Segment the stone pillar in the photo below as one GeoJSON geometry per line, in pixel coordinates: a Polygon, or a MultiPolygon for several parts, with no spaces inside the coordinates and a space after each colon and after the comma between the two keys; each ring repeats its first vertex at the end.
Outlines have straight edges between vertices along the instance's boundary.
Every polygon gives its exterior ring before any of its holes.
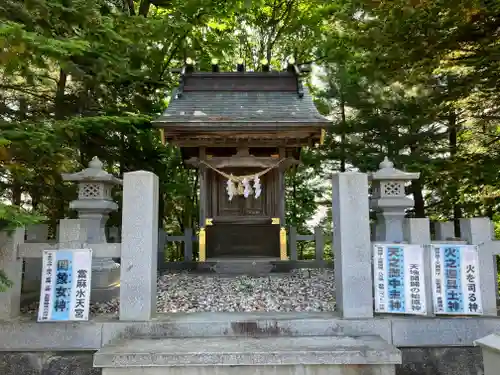
{"type": "Polygon", "coordinates": [[[406,213],[406,209],[413,207],[414,201],[405,195],[405,183],[414,179],[419,179],[420,173],[407,173],[394,168],[394,165],[386,156],[380,164],[380,169],[376,172],[370,174],[370,179],[372,183],[372,194],[370,206],[377,214],[376,241],[383,242],[403,242],[403,225],[406,213]]]}
{"type": "Polygon", "coordinates": [[[18,228],[12,233],[0,232],[0,270],[2,270],[13,285],[7,288],[4,292],[0,292],[0,319],[8,319],[16,317],[20,315],[20,306],[22,283],[22,260],[17,257],[17,253],[18,245],[24,243],[25,232],[25,228],[18,228]]]}
{"type": "Polygon", "coordinates": [[[333,242],[337,308],[343,318],[366,318],[373,317],[372,252],[371,248],[368,195],[368,180],[367,175],[362,173],[348,172],[333,174],[332,216],[333,222],[333,242]]]}
{"type": "MultiPolygon", "coordinates": [[[[85,242],[91,246],[92,244],[107,243],[105,228],[109,213],[118,209],[118,205],[112,200],[111,193],[113,186],[122,184],[121,180],[106,172],[102,169],[103,165],[101,161],[96,157],[94,157],[87,168],[80,172],[72,174],[63,174],[62,176],[65,181],[70,181],[77,182],[79,187],[78,199],[70,202],[70,208],[76,210],[79,218],[87,226],[86,230],[87,238],[85,242]]],[[[93,301],[107,300],[113,297],[118,292],[113,292],[117,287],[119,280],[119,267],[121,266],[110,258],[94,258],[92,264],[92,285],[93,289],[92,294],[93,301]]]]}
{"type": "MultiPolygon", "coordinates": [[[[26,258],[24,261],[25,265],[24,266],[23,291],[34,292],[39,292],[40,290],[43,258],[26,258]]],[[[36,225],[31,225],[26,227],[26,243],[44,243],[48,242],[49,228],[48,224],[38,224],[36,225]]]]}
{"type": "Polygon", "coordinates": [[[445,240],[455,239],[455,233],[454,224],[451,220],[447,222],[436,222],[434,223],[435,233],[435,237],[437,241],[447,241],[445,240]]]}
{"type": "Polygon", "coordinates": [[[158,178],[155,174],[145,171],[125,173],[124,177],[122,223],[121,267],[120,288],[120,307],[119,316],[120,320],[139,321],[150,321],[156,313],[157,285],[158,228],[158,221],[159,183],[158,178]]]}
{"type": "Polygon", "coordinates": [[[58,249],[78,249],[85,248],[87,244],[87,224],[84,220],[78,219],[61,219],[59,223],[59,234],[58,249]]]}
{"type": "Polygon", "coordinates": [[[497,276],[497,269],[496,256],[492,254],[491,247],[492,236],[491,229],[491,224],[489,218],[474,218],[470,219],[460,219],[461,237],[470,244],[478,246],[478,251],[481,291],[483,310],[484,315],[497,316],[497,309],[496,304],[498,287],[497,276]]]}
{"type": "MultiPolygon", "coordinates": [[[[422,245],[429,245],[431,242],[430,223],[428,218],[408,218],[404,220],[404,240],[410,244],[422,245]]],[[[423,274],[425,282],[426,300],[426,315],[433,315],[432,276],[430,271],[431,257],[431,253],[430,248],[427,246],[424,249],[424,267],[423,274]]]]}
{"type": "Polygon", "coordinates": [[[404,240],[411,244],[428,245],[431,243],[430,227],[430,223],[428,218],[408,218],[404,220],[403,235],[404,233],[404,240]]]}
{"type": "MultiPolygon", "coordinates": [[[[108,242],[113,243],[121,243],[121,240],[120,235],[121,237],[120,228],[118,227],[109,227],[108,230],[107,236],[108,242]]],[[[119,258],[112,258],[113,261],[119,264],[121,263],[121,259],[119,258]]]]}
{"type": "Polygon", "coordinates": [[[492,333],[487,336],[479,339],[473,342],[474,346],[479,346],[481,349],[483,361],[484,372],[480,372],[484,375],[497,375],[500,364],[500,333],[492,333]]]}
{"type": "Polygon", "coordinates": [[[112,227],[108,228],[108,236],[109,242],[114,243],[119,243],[121,242],[120,237],[120,228],[116,227],[112,227]]]}

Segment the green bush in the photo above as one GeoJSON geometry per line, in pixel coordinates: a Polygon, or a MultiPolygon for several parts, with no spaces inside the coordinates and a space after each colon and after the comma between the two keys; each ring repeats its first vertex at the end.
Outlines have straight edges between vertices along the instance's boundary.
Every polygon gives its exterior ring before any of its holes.
{"type": "MultiPolygon", "coordinates": [[[[22,208],[12,205],[5,204],[0,202],[0,231],[11,233],[17,228],[32,224],[40,223],[44,218],[36,214],[28,212],[22,208]]],[[[12,285],[12,282],[7,277],[4,271],[0,269],[0,291],[4,291],[12,285]]]]}

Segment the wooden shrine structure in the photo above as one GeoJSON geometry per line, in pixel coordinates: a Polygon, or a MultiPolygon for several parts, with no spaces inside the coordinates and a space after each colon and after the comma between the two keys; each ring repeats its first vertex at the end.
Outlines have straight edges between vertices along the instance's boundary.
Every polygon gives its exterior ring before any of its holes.
{"type": "Polygon", "coordinates": [[[195,72],[192,65],[187,64],[181,71],[180,84],[174,91],[168,108],[153,124],[161,129],[165,140],[180,147],[184,161],[188,167],[198,168],[200,175],[200,245],[199,260],[233,258],[253,258],[286,259],[285,192],[284,172],[291,166],[299,163],[301,147],[319,142],[329,121],[318,112],[306,87],[302,85],[300,68],[290,63],[284,72],[271,71],[265,62],[260,72],[245,72],[242,64],[237,65],[237,72],[220,72],[215,62],[211,72],[195,72]]]}

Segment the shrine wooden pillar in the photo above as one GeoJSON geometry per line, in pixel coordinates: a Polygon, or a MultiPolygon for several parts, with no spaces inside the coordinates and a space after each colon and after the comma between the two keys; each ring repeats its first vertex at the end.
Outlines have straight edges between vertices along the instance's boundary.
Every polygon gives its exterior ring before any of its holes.
{"type": "MultiPolygon", "coordinates": [[[[207,217],[207,204],[208,200],[207,189],[208,182],[207,175],[207,168],[204,164],[200,163],[198,168],[200,192],[199,197],[199,219],[200,227],[205,226],[205,222],[207,217]]],[[[206,159],[206,147],[199,147],[199,159],[205,161],[206,159]]]]}
{"type": "MultiPolygon", "coordinates": [[[[280,221],[279,244],[280,242],[280,260],[287,260],[287,241],[286,220],[286,216],[285,194],[286,190],[285,181],[285,175],[286,165],[280,164],[278,168],[278,181],[277,185],[278,195],[278,213],[280,221]]],[[[279,147],[279,159],[282,160],[286,158],[286,151],[285,147],[279,147]]]]}
{"type": "MultiPolygon", "coordinates": [[[[286,222],[285,195],[286,191],[285,180],[285,176],[284,174],[286,169],[285,165],[281,164],[278,169],[278,184],[277,188],[278,192],[278,216],[280,220],[280,225],[285,228],[286,222]]],[[[282,160],[286,158],[286,151],[284,147],[279,147],[279,159],[282,160]]]]}
{"type": "MultiPolygon", "coordinates": [[[[198,257],[199,261],[206,261],[206,231],[207,207],[208,198],[207,191],[208,184],[207,173],[207,168],[204,164],[200,163],[198,167],[200,192],[199,195],[199,225],[200,229],[199,242],[199,252],[198,257]]],[[[199,159],[205,161],[206,159],[206,147],[199,147],[199,159]]]]}

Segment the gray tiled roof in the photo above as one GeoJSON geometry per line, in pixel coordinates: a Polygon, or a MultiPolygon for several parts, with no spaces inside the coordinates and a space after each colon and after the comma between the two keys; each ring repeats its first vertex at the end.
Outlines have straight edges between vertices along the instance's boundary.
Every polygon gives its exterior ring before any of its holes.
{"type": "Polygon", "coordinates": [[[274,91],[267,89],[261,91],[251,90],[203,90],[197,91],[192,89],[185,91],[178,98],[175,93],[168,107],[161,117],[154,121],[157,125],[193,122],[213,123],[230,122],[267,122],[271,123],[280,122],[286,122],[318,125],[328,123],[327,119],[318,112],[306,87],[303,88],[304,95],[300,98],[297,91],[274,91]]]}

